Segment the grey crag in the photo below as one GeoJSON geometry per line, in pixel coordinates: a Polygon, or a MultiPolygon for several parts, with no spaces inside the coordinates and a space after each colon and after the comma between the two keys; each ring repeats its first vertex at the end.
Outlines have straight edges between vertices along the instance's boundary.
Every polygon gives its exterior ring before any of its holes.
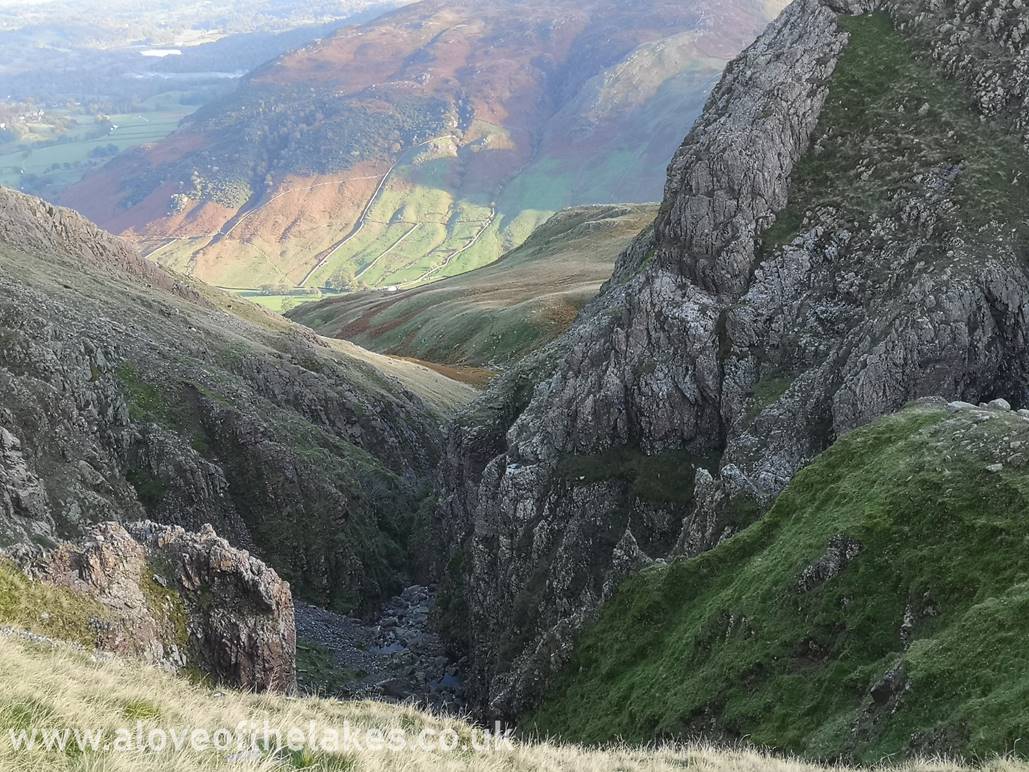
{"type": "Polygon", "coordinates": [[[27,568],[31,577],[80,593],[99,602],[107,615],[96,623],[97,643],[104,650],[139,656],[146,661],[176,668],[189,668],[221,682],[244,689],[288,691],[296,686],[295,660],[296,640],[293,603],[289,586],[262,562],[220,539],[208,525],[198,533],[148,522],[127,524],[104,523],[91,527],[79,541],[63,543],[27,568]]]}
{"type": "Polygon", "coordinates": [[[457,546],[446,565],[439,617],[472,657],[471,690],[483,715],[517,716],[532,706],[567,660],[578,632],[624,575],[659,558],[703,552],[759,517],[798,470],[842,434],[923,395],[978,402],[1003,396],[1018,406],[1026,403],[1029,371],[1024,355],[1029,324],[1029,282],[1025,262],[1029,234],[1021,204],[1029,193],[1029,161],[1022,145],[1026,119],[1027,50],[1025,9],[1013,2],[835,3],[798,0],[729,69],[670,166],[665,198],[656,223],[622,256],[612,281],[563,338],[509,374],[462,416],[446,450],[436,531],[457,546]]]}

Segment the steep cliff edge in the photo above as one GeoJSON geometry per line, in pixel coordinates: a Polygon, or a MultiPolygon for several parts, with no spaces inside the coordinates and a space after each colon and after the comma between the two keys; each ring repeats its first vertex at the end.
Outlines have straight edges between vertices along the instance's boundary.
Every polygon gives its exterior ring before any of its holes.
{"type": "Polygon", "coordinates": [[[440,536],[460,545],[442,571],[446,585],[439,615],[472,657],[474,693],[483,714],[516,716],[532,705],[567,660],[577,633],[624,576],[664,556],[699,554],[757,519],[802,467],[844,433],[923,395],[978,401],[1002,396],[1019,405],[1029,398],[1027,224],[1020,207],[1029,192],[1029,160],[1024,147],[1027,56],[1024,10],[1011,3],[851,3],[798,0],[725,72],[702,117],[670,164],[665,199],[654,227],[627,249],[603,294],[583,312],[569,333],[501,380],[463,416],[451,435],[441,475],[444,493],[435,523],[440,536]]]}
{"type": "Polygon", "coordinates": [[[472,392],[424,368],[333,345],[247,303],[165,272],[75,214],[0,188],[0,547],[24,543],[47,549],[98,522],[152,520],[196,530],[209,523],[235,546],[252,550],[290,582],[297,594],[344,611],[368,609],[401,589],[410,565],[408,542],[439,454],[447,391],[454,405],[472,392]],[[425,401],[415,393],[424,384],[425,401]]]}

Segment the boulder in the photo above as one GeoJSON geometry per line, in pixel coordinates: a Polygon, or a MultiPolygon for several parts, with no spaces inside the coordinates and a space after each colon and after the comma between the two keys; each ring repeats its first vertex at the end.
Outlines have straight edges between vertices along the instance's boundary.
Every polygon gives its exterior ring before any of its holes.
{"type": "Polygon", "coordinates": [[[89,528],[79,540],[60,543],[55,549],[33,559],[26,569],[32,577],[92,597],[111,613],[98,627],[98,645],[105,650],[139,656],[151,663],[199,671],[221,683],[249,690],[292,691],[295,686],[296,637],[293,602],[289,585],[264,563],[220,538],[208,524],[197,533],[145,521],[123,525],[109,521],[89,528]]]}

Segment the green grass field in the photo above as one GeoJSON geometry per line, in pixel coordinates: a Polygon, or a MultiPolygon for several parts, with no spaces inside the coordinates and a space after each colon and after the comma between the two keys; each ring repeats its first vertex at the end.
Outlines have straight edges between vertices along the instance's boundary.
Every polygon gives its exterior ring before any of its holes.
{"type": "Polygon", "coordinates": [[[328,296],[318,291],[312,292],[283,294],[265,294],[253,291],[237,291],[230,292],[276,313],[282,314],[294,309],[300,305],[318,301],[328,296]]]}
{"type": "Polygon", "coordinates": [[[371,207],[363,228],[331,257],[329,261],[311,277],[308,286],[348,283],[361,287],[386,287],[394,285],[411,285],[469,270],[495,260],[503,250],[504,245],[518,243],[526,237],[530,228],[522,226],[517,233],[508,228],[488,203],[489,194],[447,189],[444,182],[454,170],[447,167],[458,162],[451,156],[422,151],[397,167],[371,207]]]}

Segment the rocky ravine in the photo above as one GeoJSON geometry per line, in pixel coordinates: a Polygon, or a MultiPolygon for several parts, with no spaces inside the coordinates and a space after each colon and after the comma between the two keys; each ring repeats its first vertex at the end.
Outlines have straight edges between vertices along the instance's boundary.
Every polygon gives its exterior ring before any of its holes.
{"type": "Polygon", "coordinates": [[[878,3],[797,1],[725,72],[702,117],[670,164],[665,199],[655,225],[621,256],[614,278],[563,338],[507,375],[462,416],[451,436],[441,474],[442,494],[435,525],[439,542],[460,545],[438,569],[445,581],[438,616],[471,657],[471,695],[482,715],[515,717],[533,705],[567,659],[578,631],[626,574],[664,556],[704,551],[759,516],[799,469],[841,434],[918,397],[933,395],[976,402],[1003,396],[1020,407],[1029,399],[1027,229],[1015,203],[1026,200],[1026,157],[1019,139],[1026,122],[1027,59],[1025,14],[1018,0],[985,3],[888,1],[875,16],[852,17],[881,7],[878,3]]]}
{"type": "Polygon", "coordinates": [[[299,602],[296,609],[299,654],[298,681],[303,691],[347,699],[369,699],[410,702],[439,711],[462,712],[464,692],[461,674],[462,663],[454,661],[444,642],[432,626],[430,618],[433,596],[431,589],[423,586],[411,586],[385,604],[374,620],[364,620],[339,614],[299,602]]]}
{"type": "MultiPolygon", "coordinates": [[[[348,611],[371,609],[404,587],[410,564],[407,542],[440,448],[442,415],[401,382],[363,359],[332,348],[311,333],[231,297],[163,271],[76,214],[0,188],[0,547],[23,544],[48,547],[99,522],[151,520],[195,530],[209,523],[235,546],[253,551],[289,581],[298,595],[348,611]]],[[[448,380],[425,371],[438,392],[446,391],[448,380]]]]}

